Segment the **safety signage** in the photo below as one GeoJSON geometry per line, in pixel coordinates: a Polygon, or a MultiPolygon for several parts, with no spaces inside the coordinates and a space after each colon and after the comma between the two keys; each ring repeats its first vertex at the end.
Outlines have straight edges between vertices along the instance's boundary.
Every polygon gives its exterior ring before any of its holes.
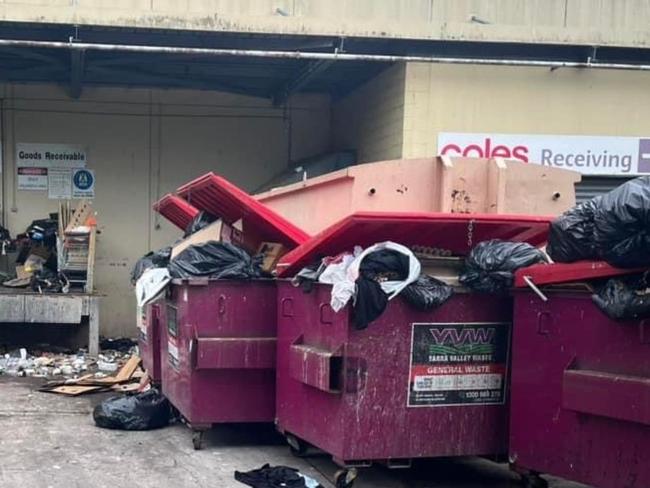
{"type": "Polygon", "coordinates": [[[72,198],[94,198],[95,194],[95,176],[93,170],[83,168],[81,169],[74,169],[72,176],[72,198]]]}

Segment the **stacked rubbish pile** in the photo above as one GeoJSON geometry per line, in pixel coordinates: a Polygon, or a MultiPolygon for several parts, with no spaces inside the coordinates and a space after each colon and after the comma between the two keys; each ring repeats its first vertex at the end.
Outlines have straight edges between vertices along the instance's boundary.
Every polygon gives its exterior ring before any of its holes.
{"type": "Polygon", "coordinates": [[[650,263],[650,177],[644,176],[629,181],[606,194],[587,201],[566,212],[551,224],[547,252],[554,261],[560,263],[572,263],[585,260],[606,262],[612,267],[627,270],[622,276],[592,283],[594,289],[593,302],[613,319],[637,319],[650,317],[650,290],[648,272],[650,263]]]}
{"type": "Polygon", "coordinates": [[[0,226],[0,243],[3,256],[15,253],[15,262],[12,269],[3,275],[2,286],[13,289],[26,289],[39,293],[67,293],[74,290],[92,291],[92,269],[94,265],[94,247],[96,224],[91,207],[87,201],[81,201],[75,211],[71,210],[68,205],[62,205],[58,213],[52,213],[46,218],[34,220],[23,233],[17,235],[15,239],[11,239],[8,231],[0,226]]]}

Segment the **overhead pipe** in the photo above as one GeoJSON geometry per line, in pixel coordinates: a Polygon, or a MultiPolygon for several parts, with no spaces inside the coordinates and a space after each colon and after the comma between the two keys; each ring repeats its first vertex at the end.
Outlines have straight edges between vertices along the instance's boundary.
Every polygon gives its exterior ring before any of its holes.
{"type": "Polygon", "coordinates": [[[10,47],[85,50],[91,50],[109,52],[123,52],[163,54],[201,55],[210,56],[233,57],[249,57],[287,59],[345,61],[360,61],[390,63],[397,62],[412,62],[446,64],[547,67],[555,69],[562,68],[589,68],[646,71],[650,71],[650,64],[610,63],[596,62],[592,59],[583,62],[506,59],[486,59],[451,57],[398,55],[365,54],[288,51],[186,47],[96,43],[79,42],[43,41],[0,39],[0,47],[10,47]]]}

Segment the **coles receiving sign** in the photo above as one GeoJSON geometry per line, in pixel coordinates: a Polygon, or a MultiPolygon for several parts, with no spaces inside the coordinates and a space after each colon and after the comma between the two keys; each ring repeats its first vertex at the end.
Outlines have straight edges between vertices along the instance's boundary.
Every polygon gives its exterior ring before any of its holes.
{"type": "Polygon", "coordinates": [[[439,155],[489,158],[498,157],[523,161],[552,167],[568,169],[591,175],[633,175],[650,173],[650,137],[623,137],[556,135],[504,134],[476,133],[461,133],[441,132],[438,136],[438,151],[439,155]]]}

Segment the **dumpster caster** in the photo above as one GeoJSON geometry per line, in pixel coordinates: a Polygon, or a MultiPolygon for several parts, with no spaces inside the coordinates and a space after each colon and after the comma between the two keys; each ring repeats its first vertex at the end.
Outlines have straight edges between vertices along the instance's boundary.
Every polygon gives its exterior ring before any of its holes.
{"type": "Polygon", "coordinates": [[[193,431],[192,432],[192,440],[193,446],[195,450],[201,450],[202,448],[202,443],[204,432],[205,431],[199,431],[195,430],[193,431]]]}
{"type": "Polygon", "coordinates": [[[353,469],[342,469],[336,472],[334,478],[336,488],[352,488],[353,485],[358,475],[357,469],[351,468],[353,469]]]}
{"type": "Polygon", "coordinates": [[[548,482],[541,477],[537,474],[533,473],[527,474],[521,474],[522,486],[525,488],[548,488],[548,482]]]}
{"type": "Polygon", "coordinates": [[[289,446],[291,452],[294,456],[299,457],[303,457],[305,456],[309,446],[305,442],[291,434],[286,434],[286,440],[289,446]]]}

